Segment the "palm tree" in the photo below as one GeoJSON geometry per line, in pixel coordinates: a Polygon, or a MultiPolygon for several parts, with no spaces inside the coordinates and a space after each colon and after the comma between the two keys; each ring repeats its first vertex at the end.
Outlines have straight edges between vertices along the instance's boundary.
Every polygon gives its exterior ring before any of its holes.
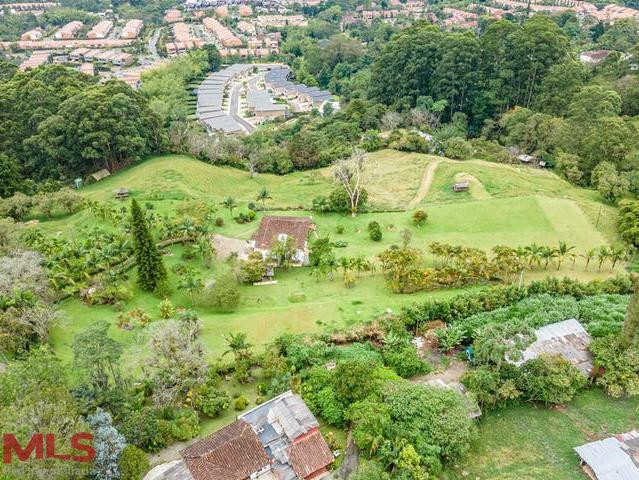
{"type": "Polygon", "coordinates": [[[348,272],[351,268],[351,259],[348,257],[340,257],[338,261],[338,267],[342,269],[344,278],[346,278],[348,272]]]}
{"type": "Polygon", "coordinates": [[[193,240],[197,234],[197,227],[194,222],[191,218],[187,217],[177,226],[179,232],[182,237],[186,237],[193,240]]]}
{"type": "Polygon", "coordinates": [[[187,275],[180,280],[178,284],[178,289],[186,292],[189,297],[191,301],[191,305],[192,307],[195,301],[195,297],[201,292],[204,287],[204,285],[200,277],[195,275],[187,275]]]}
{"type": "Polygon", "coordinates": [[[233,197],[229,196],[222,202],[219,204],[229,209],[231,216],[233,216],[233,209],[237,207],[237,203],[233,197]]]}
{"type": "Polygon", "coordinates": [[[550,261],[556,257],[557,255],[556,249],[551,247],[543,246],[540,255],[540,260],[544,260],[544,270],[547,270],[548,265],[550,261]]]}
{"type": "Polygon", "coordinates": [[[248,358],[250,355],[250,350],[253,346],[247,340],[247,334],[243,332],[238,332],[236,333],[231,333],[227,336],[224,336],[228,346],[228,350],[224,352],[222,356],[224,356],[229,353],[233,353],[237,359],[248,358]]]}
{"type": "Polygon", "coordinates": [[[625,249],[621,246],[617,245],[618,246],[614,246],[610,249],[610,253],[609,257],[612,262],[612,267],[613,271],[618,262],[626,259],[627,253],[625,249]]]}
{"type": "Polygon", "coordinates": [[[601,271],[602,266],[605,261],[610,257],[610,252],[607,246],[604,245],[599,248],[597,252],[597,258],[599,262],[599,271],[601,271]]]}
{"type": "Polygon", "coordinates": [[[563,241],[559,241],[559,245],[556,250],[557,262],[557,270],[559,270],[564,259],[571,254],[572,250],[576,247],[571,245],[570,247],[567,243],[563,241]]]}
{"type": "Polygon", "coordinates": [[[585,259],[585,269],[587,272],[590,261],[596,256],[596,249],[590,249],[580,256],[585,259]]]}
{"type": "Polygon", "coordinates": [[[525,247],[527,252],[528,262],[528,266],[531,267],[536,263],[538,267],[541,265],[541,255],[543,251],[543,247],[535,243],[525,247]]]}
{"type": "Polygon", "coordinates": [[[257,201],[261,201],[263,206],[263,209],[265,209],[265,200],[270,199],[272,199],[272,196],[271,196],[269,191],[263,186],[260,191],[257,195],[256,199],[257,201]]]}
{"type": "Polygon", "coordinates": [[[356,257],[352,258],[350,263],[352,268],[357,272],[357,276],[360,277],[361,273],[361,272],[369,270],[368,269],[368,263],[364,256],[361,256],[361,255],[356,257]]]}

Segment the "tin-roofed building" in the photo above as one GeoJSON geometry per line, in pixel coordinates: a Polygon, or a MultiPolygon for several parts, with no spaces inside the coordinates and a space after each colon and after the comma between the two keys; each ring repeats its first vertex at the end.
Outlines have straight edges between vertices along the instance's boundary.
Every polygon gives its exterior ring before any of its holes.
{"type": "Polygon", "coordinates": [[[209,131],[220,131],[229,134],[237,134],[245,132],[244,128],[230,115],[226,112],[222,110],[225,90],[230,82],[239,79],[243,77],[255,67],[251,64],[234,64],[220,71],[212,73],[204,79],[197,89],[197,95],[196,114],[201,123],[206,126],[209,131]]]}
{"type": "Polygon", "coordinates": [[[634,430],[629,432],[586,444],[575,448],[575,450],[579,456],[585,473],[593,480],[634,480],[639,479],[639,432],[634,430]]]}
{"type": "Polygon", "coordinates": [[[519,366],[528,360],[536,358],[543,354],[560,355],[581,371],[584,375],[589,375],[593,368],[593,358],[588,349],[591,340],[590,336],[579,322],[575,319],[570,319],[545,326],[535,331],[536,341],[523,351],[520,359],[517,361],[507,358],[508,362],[519,366]]]}

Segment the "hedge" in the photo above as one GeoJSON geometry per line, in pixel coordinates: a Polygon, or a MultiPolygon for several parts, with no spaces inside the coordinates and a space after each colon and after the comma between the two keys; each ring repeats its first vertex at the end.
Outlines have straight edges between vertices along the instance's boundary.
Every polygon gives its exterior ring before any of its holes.
{"type": "Polygon", "coordinates": [[[480,313],[494,310],[512,305],[532,295],[546,294],[560,296],[569,295],[579,299],[586,297],[603,294],[620,294],[624,295],[632,293],[632,284],[629,275],[620,275],[606,280],[596,280],[585,283],[568,278],[559,279],[550,277],[543,280],[531,282],[528,286],[494,286],[474,292],[464,293],[446,300],[429,300],[404,307],[401,311],[401,317],[406,327],[412,329],[416,332],[427,323],[433,321],[442,321],[448,324],[471,316],[480,313]]]}

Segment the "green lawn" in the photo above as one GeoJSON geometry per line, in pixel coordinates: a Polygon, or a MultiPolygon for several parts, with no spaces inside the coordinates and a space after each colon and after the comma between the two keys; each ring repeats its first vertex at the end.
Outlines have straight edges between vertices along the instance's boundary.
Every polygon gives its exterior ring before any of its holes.
{"type": "Polygon", "coordinates": [[[586,443],[637,428],[639,421],[638,411],[639,399],[616,400],[606,396],[600,390],[596,389],[582,393],[564,408],[549,409],[526,406],[510,408],[486,415],[479,424],[479,439],[473,449],[464,460],[451,467],[441,476],[441,480],[583,480],[587,478],[579,466],[579,460],[572,448],[586,443]]]}
{"type": "Polygon", "coordinates": [[[596,225],[609,241],[616,241],[616,208],[603,202],[597,191],[577,188],[548,170],[519,166],[513,166],[477,160],[457,162],[446,160],[439,165],[431,188],[421,207],[426,206],[432,203],[451,202],[459,203],[488,196],[500,198],[532,195],[573,200],[585,214],[591,224],[596,225]],[[463,174],[472,175],[483,188],[478,188],[472,181],[470,192],[454,193],[451,185],[463,174]]]}
{"type": "MultiPolygon", "coordinates": [[[[335,250],[338,256],[363,255],[372,259],[389,245],[401,243],[400,231],[407,227],[413,234],[412,245],[425,251],[429,243],[437,241],[489,249],[498,244],[517,246],[535,242],[553,246],[561,239],[575,245],[579,253],[607,242],[601,229],[595,229],[584,204],[598,205],[592,192],[576,189],[549,172],[525,168],[512,168],[480,161],[454,162],[445,160],[439,165],[430,193],[422,205],[429,214],[428,222],[420,228],[413,227],[409,212],[368,213],[353,217],[335,214],[315,214],[302,210],[270,210],[269,214],[312,215],[320,235],[347,242],[347,247],[335,250]],[[475,177],[489,198],[473,198],[477,190],[457,196],[450,192],[450,179],[464,172],[475,177]],[[382,225],[383,237],[381,243],[369,240],[366,226],[373,219],[382,225]],[[345,233],[336,234],[339,225],[345,233]]],[[[393,295],[385,287],[380,274],[362,276],[353,289],[346,289],[338,277],[333,281],[312,279],[308,269],[295,269],[277,273],[278,285],[256,287],[243,285],[241,306],[235,313],[219,314],[195,305],[205,325],[201,337],[212,359],[224,349],[223,333],[245,330],[254,344],[260,345],[285,332],[313,332],[321,329],[356,324],[390,308],[395,311],[405,304],[432,296],[452,295],[456,292],[424,292],[413,295],[393,295]],[[290,303],[289,295],[302,291],[307,299],[300,303],[290,303]]],[[[115,189],[126,186],[139,201],[152,203],[159,212],[174,212],[186,199],[200,199],[217,206],[224,197],[232,194],[243,207],[264,184],[274,198],[267,203],[272,207],[287,208],[309,205],[314,195],[327,194],[332,189],[329,170],[299,172],[284,176],[262,175],[252,178],[245,172],[230,168],[213,166],[184,156],[166,156],[151,159],[81,190],[82,195],[101,200],[111,200],[115,189]]],[[[390,208],[411,201],[420,185],[425,168],[435,157],[384,150],[371,155],[371,168],[368,187],[374,204],[390,208]]],[[[70,346],[74,334],[96,319],[106,319],[114,323],[117,315],[110,307],[88,307],[77,299],[70,299],[61,304],[65,319],[52,333],[52,343],[63,358],[70,359],[70,346]]],[[[39,224],[45,232],[73,236],[83,236],[82,227],[100,224],[87,210],[74,215],[39,224]]],[[[114,326],[112,334],[126,345],[126,359],[136,366],[143,362],[150,330],[121,331],[114,326]]],[[[248,239],[257,227],[261,212],[255,222],[241,225],[233,221],[228,210],[220,208],[216,214],[225,218],[225,225],[214,231],[230,236],[248,239]]],[[[135,298],[124,307],[127,311],[139,306],[157,319],[160,299],[135,289],[133,270],[129,277],[135,298]]],[[[608,275],[613,272],[584,271],[579,260],[574,270],[568,261],[559,273],[586,280],[608,275]]],[[[188,307],[191,303],[182,292],[174,291],[170,299],[177,305],[188,307]]],[[[168,268],[180,261],[181,247],[176,247],[166,260],[168,268]]],[[[209,271],[192,261],[200,269],[204,280],[211,279],[222,264],[209,271]]],[[[557,273],[552,270],[527,273],[526,280],[557,273]]],[[[606,206],[602,218],[610,212],[606,206]]]]}
{"type": "MultiPolygon", "coordinates": [[[[333,281],[326,280],[319,282],[312,278],[307,268],[295,268],[287,272],[277,272],[278,284],[265,286],[241,286],[241,306],[236,312],[225,314],[214,312],[196,302],[192,308],[197,311],[203,322],[203,329],[200,338],[211,361],[226,351],[226,345],[223,335],[238,331],[246,332],[251,342],[259,347],[283,333],[310,333],[359,323],[387,310],[398,311],[402,305],[433,295],[440,297],[453,295],[458,292],[453,290],[402,296],[389,294],[380,275],[371,276],[364,273],[353,289],[346,289],[338,277],[333,281]],[[290,303],[289,295],[302,291],[306,298],[302,303],[290,303]]],[[[116,327],[117,313],[110,306],[88,306],[76,298],[71,298],[60,304],[65,315],[60,324],[52,329],[50,337],[51,344],[63,360],[69,361],[72,357],[71,349],[73,337],[76,333],[83,330],[93,321],[103,319],[112,323],[111,335],[125,345],[124,361],[131,368],[136,369],[142,365],[148,353],[148,343],[153,330],[163,322],[158,319],[161,299],[140,290],[135,285],[135,270],[131,270],[129,284],[135,296],[125,307],[126,311],[141,307],[157,321],[143,329],[123,330],[116,327]]],[[[170,298],[176,306],[191,308],[191,301],[182,291],[174,290],[170,298]]],[[[182,248],[176,247],[173,255],[165,259],[171,283],[177,283],[170,267],[179,261],[182,248]]],[[[226,266],[218,262],[211,271],[201,267],[196,260],[191,265],[199,268],[205,282],[226,266]]]]}

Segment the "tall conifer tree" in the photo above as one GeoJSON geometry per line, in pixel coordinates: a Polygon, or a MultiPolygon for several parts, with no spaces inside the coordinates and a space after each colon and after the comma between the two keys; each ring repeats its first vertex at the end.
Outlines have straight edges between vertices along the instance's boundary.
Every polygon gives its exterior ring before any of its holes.
{"type": "Polygon", "coordinates": [[[132,229],[134,240],[134,248],[138,270],[138,285],[143,289],[149,291],[153,291],[163,284],[167,277],[167,275],[162,258],[149,231],[144,215],[137,201],[133,198],[131,206],[131,215],[132,229]]]}

